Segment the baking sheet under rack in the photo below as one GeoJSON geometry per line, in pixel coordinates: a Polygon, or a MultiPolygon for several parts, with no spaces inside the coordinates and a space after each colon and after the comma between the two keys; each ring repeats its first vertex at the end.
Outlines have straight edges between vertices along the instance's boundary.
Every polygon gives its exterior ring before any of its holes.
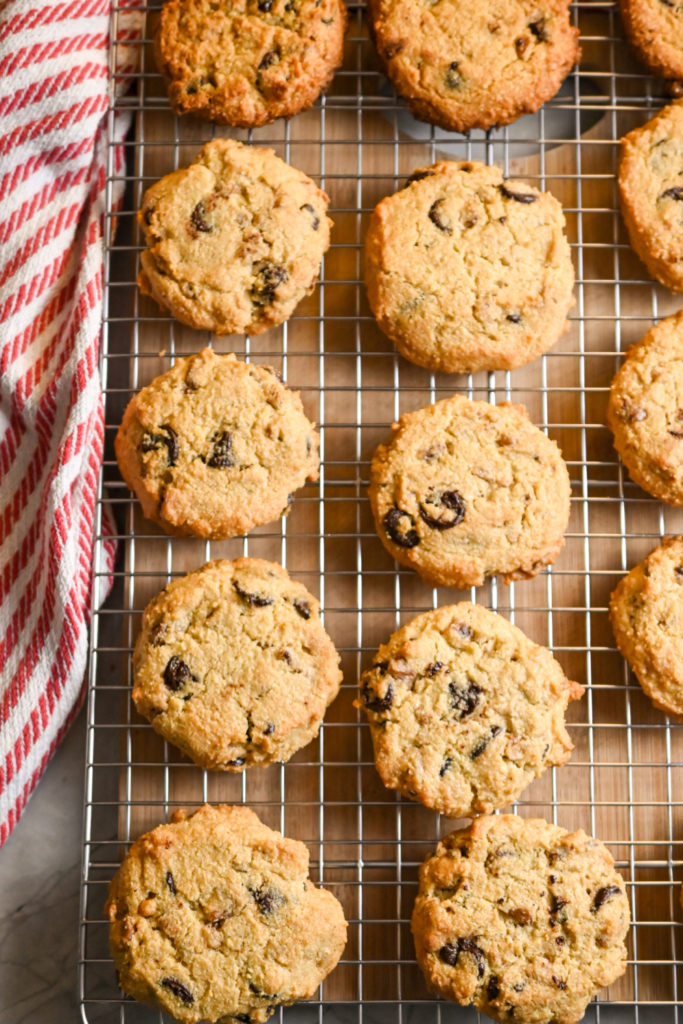
{"type": "Polygon", "coordinates": [[[584,1],[571,8],[582,35],[582,65],[540,112],[506,128],[464,137],[415,122],[388,87],[368,41],[362,5],[351,4],[344,64],[326,96],[309,112],[254,132],[231,133],[249,142],[266,145],[320,182],[329,194],[335,228],[319,286],[288,323],[256,338],[213,339],[217,350],[278,367],[321,427],[321,480],[298,493],[289,517],[224,544],[167,538],[143,519],[118,474],[112,455],[112,438],[128,397],[178,357],[196,352],[212,338],[174,322],[135,290],[139,246],[133,218],[145,188],[164,173],[187,163],[215,129],[171,114],[149,43],[156,12],[119,2],[112,15],[112,68],[119,66],[123,43],[141,59],[133,90],[112,96],[109,127],[126,111],[134,116],[123,169],[116,171],[113,142],[109,150],[106,291],[101,369],[106,403],[107,449],[98,514],[95,586],[104,580],[103,500],[115,511],[119,551],[112,595],[93,617],[90,658],[79,992],[83,1021],[139,1024],[163,1018],[123,996],[115,984],[103,911],[107,884],[129,842],[180,807],[209,801],[246,802],[269,824],[309,844],[313,876],[340,897],[349,921],[349,940],[342,961],[311,1002],[276,1012],[292,1024],[307,1022],[472,1022],[476,1013],[429,997],[415,963],[409,925],[419,863],[453,823],[383,789],[374,768],[368,729],[352,704],[359,674],[380,642],[401,622],[438,604],[469,596],[501,612],[554,651],[569,675],[587,685],[586,697],[569,711],[574,758],[530,786],[515,809],[525,816],[541,815],[568,828],[582,827],[607,841],[628,884],[633,917],[627,974],[588,1008],[587,1022],[678,1022],[682,932],[679,890],[683,872],[683,740],[680,727],[652,708],[617,653],[607,619],[608,596],[618,579],[665,535],[683,530],[682,514],[645,495],[628,480],[616,457],[604,424],[607,387],[625,349],[680,302],[652,283],[630,249],[618,214],[615,179],[618,138],[667,102],[661,83],[639,72],[624,41],[616,4],[584,1]],[[414,167],[443,157],[498,162],[507,173],[551,190],[564,204],[578,278],[570,330],[549,354],[519,371],[462,377],[434,376],[399,359],[373,322],[360,278],[362,241],[369,214],[380,197],[398,188],[414,167]],[[286,764],[230,776],[204,773],[168,747],[132,709],[130,655],[143,606],[170,579],[214,558],[244,554],[279,560],[322,600],[326,625],[342,654],[345,683],[317,739],[286,764]],[[570,469],[574,497],[566,547],[550,571],[507,588],[493,581],[474,592],[434,591],[408,570],[397,570],[375,535],[366,496],[370,455],[396,415],[455,392],[486,400],[524,402],[536,422],[560,443],[570,469]],[[110,205],[117,176],[125,181],[125,198],[116,219],[110,205]],[[136,15],[142,16],[139,40],[123,39],[136,15]]]}

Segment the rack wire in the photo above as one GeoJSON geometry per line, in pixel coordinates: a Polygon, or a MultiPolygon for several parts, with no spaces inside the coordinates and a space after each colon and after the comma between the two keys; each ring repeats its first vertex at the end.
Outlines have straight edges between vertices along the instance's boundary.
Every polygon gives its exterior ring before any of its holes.
{"type": "Polygon", "coordinates": [[[119,992],[108,950],[103,907],[108,882],[130,841],[181,806],[194,807],[206,800],[247,803],[269,824],[308,844],[313,875],[341,899],[351,928],[343,961],[311,1002],[277,1012],[291,1022],[474,1022],[476,1013],[430,998],[414,961],[409,923],[420,861],[455,824],[383,789],[374,767],[368,730],[352,703],[359,674],[387,634],[418,612],[465,596],[503,613],[555,652],[568,674],[587,685],[586,697],[569,712],[574,758],[531,785],[514,810],[590,831],[608,843],[627,882],[633,918],[627,975],[592,1003],[585,1019],[593,1024],[678,1024],[681,924],[683,748],[680,727],[652,708],[616,651],[607,619],[608,595],[620,577],[666,534],[683,532],[682,514],[644,495],[631,483],[616,458],[604,422],[608,385],[626,347],[679,303],[650,280],[630,248],[618,214],[615,179],[617,140],[667,101],[661,84],[638,71],[622,37],[616,3],[584,0],[572,6],[584,49],[581,66],[541,111],[506,128],[462,137],[414,121],[386,84],[367,38],[362,5],[352,3],[343,69],[313,110],[258,131],[230,133],[249,142],[269,145],[329,191],[335,228],[319,286],[288,323],[257,338],[219,339],[180,326],[139,295],[135,283],[140,242],[133,220],[145,188],[163,174],[190,161],[212,127],[172,116],[149,46],[155,12],[150,9],[137,42],[140,64],[133,90],[117,94],[121,25],[139,5],[119,0],[112,13],[110,140],[116,116],[131,113],[135,124],[125,145],[126,167],[118,172],[110,141],[107,196],[119,178],[126,186],[123,207],[115,214],[109,201],[101,372],[105,398],[107,444],[98,505],[95,588],[104,578],[105,503],[114,509],[119,550],[111,597],[93,616],[90,648],[79,993],[83,1021],[134,1024],[164,1019],[119,992]],[[570,330],[551,352],[522,370],[455,378],[431,374],[400,360],[374,323],[361,284],[362,241],[368,215],[382,196],[397,189],[413,168],[443,157],[498,162],[506,173],[551,189],[563,203],[578,276],[570,330]],[[131,652],[143,605],[170,579],[214,558],[240,554],[277,559],[321,598],[326,625],[342,655],[345,683],[317,739],[286,764],[228,777],[203,772],[169,748],[131,708],[131,652]],[[573,480],[572,514],[565,548],[553,567],[535,579],[504,587],[495,581],[465,594],[434,590],[392,562],[375,535],[366,497],[369,459],[394,417],[455,392],[489,400],[521,402],[562,448],[573,480]],[[116,471],[111,442],[127,399],[158,373],[212,341],[217,350],[278,367],[321,427],[321,480],[298,494],[289,517],[229,543],[169,539],[144,520],[116,471]]]}

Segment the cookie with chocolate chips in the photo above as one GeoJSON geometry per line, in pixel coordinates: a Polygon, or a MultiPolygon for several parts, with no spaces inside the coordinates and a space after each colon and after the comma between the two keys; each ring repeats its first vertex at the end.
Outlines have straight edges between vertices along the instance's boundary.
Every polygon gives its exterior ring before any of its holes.
{"type": "Polygon", "coordinates": [[[542,819],[524,819],[511,815],[478,817],[469,828],[446,836],[420,869],[419,889],[412,916],[412,929],[418,962],[431,991],[463,1005],[471,1005],[502,1024],[513,1020],[525,1024],[574,1024],[583,1018],[587,1004],[600,989],[618,979],[626,970],[626,939],[630,922],[629,904],[622,877],[616,872],[613,858],[603,843],[580,830],[571,833],[542,819]]]}
{"type": "Polygon", "coordinates": [[[621,211],[627,228],[631,245],[652,276],[675,292],[683,291],[683,99],[667,106],[641,127],[633,130],[622,138],[618,171],[618,181],[621,211]]]}
{"type": "Polygon", "coordinates": [[[399,563],[412,567],[430,584],[461,587],[482,585],[489,576],[500,575],[505,582],[532,577],[554,560],[563,546],[570,508],[570,479],[558,446],[530,422],[524,406],[505,403],[496,406],[457,395],[403,416],[394,424],[391,442],[379,446],[372,460],[369,494],[377,531],[385,547],[399,563]]]}
{"type": "Polygon", "coordinates": [[[206,120],[245,128],[261,126],[279,117],[289,117],[311,106],[331,80],[335,69],[341,64],[347,16],[344,0],[169,0],[164,4],[155,41],[155,55],[159,68],[166,78],[171,105],[178,114],[191,113],[206,120]]]}
{"type": "Polygon", "coordinates": [[[373,213],[365,242],[365,277],[369,302],[380,327],[407,359],[431,370],[460,373],[514,368],[526,364],[551,348],[568,326],[567,314],[573,302],[574,273],[561,205],[551,194],[517,181],[505,180],[500,168],[475,162],[442,161],[417,170],[400,191],[383,199],[373,213]]]}
{"type": "Polygon", "coordinates": [[[610,598],[610,620],[619,650],[628,662],[645,692],[655,706],[671,715],[683,717],[683,537],[668,537],[621,580],[610,598]]]}
{"type": "Polygon", "coordinates": [[[144,515],[172,534],[221,539],[237,536],[288,513],[294,491],[318,477],[318,435],[306,416],[298,392],[290,391],[272,368],[238,361],[234,355],[218,355],[208,348],[191,357],[177,360],[172,369],[156,378],[130,401],[115,439],[115,451],[122,476],[140,502],[144,515]]]}
{"type": "Polygon", "coordinates": [[[673,505],[683,505],[683,310],[652,326],[642,340],[630,348],[622,365],[612,381],[607,411],[607,422],[614,436],[614,445],[634,481],[654,496],[673,505]]]}
{"type": "Polygon", "coordinates": [[[133,656],[134,682],[132,695],[138,712],[150,720],[156,731],[203,768],[238,772],[251,765],[263,765],[286,760],[317,736],[326,709],[337,695],[342,680],[336,648],[322,626],[318,601],[278,564],[254,558],[211,561],[198,570],[171,582],[145,609],[133,656]]]}
{"type": "Polygon", "coordinates": [[[141,271],[137,281],[141,289],[185,324],[219,334],[246,333],[257,334],[288,319],[303,297],[312,292],[319,273],[321,260],[329,246],[331,222],[327,216],[328,198],[309,177],[278,158],[272,150],[245,145],[232,139],[218,138],[206,144],[190,166],[167,175],[148,189],[137,217],[147,246],[140,255],[141,271]]]}
{"type": "Polygon", "coordinates": [[[619,0],[619,8],[628,39],[642,63],[653,73],[666,79],[677,80],[683,79],[683,4],[678,0],[619,0]]]}
{"type": "Polygon", "coordinates": [[[569,23],[570,0],[468,0],[452,0],[446,3],[425,4],[422,0],[368,0],[370,28],[381,61],[390,80],[415,116],[449,130],[462,132],[507,124],[524,114],[534,112],[557,92],[563,81],[580,56],[578,30],[569,23]]]}
{"type": "Polygon", "coordinates": [[[192,815],[177,811],[171,823],[159,825],[132,844],[110,885],[106,908],[111,950],[121,988],[134,998],[161,1010],[183,1024],[197,1024],[201,1021],[247,1021],[256,1024],[266,1021],[277,1007],[311,997],[341,957],[346,941],[346,923],[341,905],[329,891],[315,886],[309,879],[309,854],[305,845],[265,826],[247,807],[205,804],[192,815]]]}
{"type": "Polygon", "coordinates": [[[392,635],[373,658],[373,666],[361,676],[359,705],[366,711],[371,732],[377,769],[385,785],[451,818],[471,817],[507,806],[518,798],[524,788],[550,766],[566,763],[573,747],[563,721],[569,701],[581,698],[584,688],[568,679],[549,651],[528,639],[523,632],[501,616],[477,604],[463,602],[420,614],[392,635]]]}

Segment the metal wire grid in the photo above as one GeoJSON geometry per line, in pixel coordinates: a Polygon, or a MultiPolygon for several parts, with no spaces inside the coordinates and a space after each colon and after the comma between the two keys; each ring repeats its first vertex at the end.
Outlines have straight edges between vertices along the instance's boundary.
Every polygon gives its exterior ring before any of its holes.
{"type": "MultiPolygon", "coordinates": [[[[633,69],[614,4],[585,1],[574,5],[585,57],[559,96],[534,116],[503,129],[465,139],[414,123],[379,74],[364,30],[362,5],[352,5],[344,65],[327,96],[311,112],[259,132],[234,134],[257,143],[264,141],[330,191],[335,231],[316,294],[281,328],[239,343],[238,356],[277,365],[321,426],[321,480],[298,494],[290,518],[226,545],[170,540],[142,520],[114,465],[111,441],[127,398],[176,357],[197,351],[209,337],[183,328],[138,295],[135,285],[139,244],[132,222],[145,188],[162,173],[186,163],[212,130],[171,116],[144,37],[137,42],[141,63],[135,91],[117,98],[112,87],[110,122],[122,111],[133,112],[136,129],[126,144],[124,208],[107,218],[106,291],[101,366],[107,422],[107,449],[98,505],[95,589],[105,577],[102,521],[105,497],[115,510],[120,547],[112,596],[93,616],[90,659],[79,990],[82,1020],[130,1023],[163,1019],[119,993],[108,951],[102,907],[108,882],[130,841],[180,806],[220,800],[248,803],[266,822],[309,844],[313,873],[342,899],[350,926],[346,954],[315,1000],[283,1012],[292,1021],[470,1021],[476,1013],[430,999],[414,962],[408,927],[419,862],[453,824],[382,789],[375,772],[366,728],[351,704],[360,670],[392,629],[425,608],[467,596],[502,612],[556,652],[569,674],[587,684],[586,698],[572,712],[573,759],[531,786],[515,809],[593,832],[609,843],[629,886],[633,918],[628,974],[588,1009],[589,1022],[678,1022],[678,887],[681,879],[680,788],[683,765],[679,728],[651,708],[616,652],[606,618],[606,599],[619,577],[666,534],[681,531],[681,516],[635,489],[619,466],[603,424],[606,391],[622,350],[677,304],[651,281],[630,251],[618,218],[614,180],[616,139],[663,104],[657,83],[633,69]],[[413,167],[443,156],[485,159],[555,192],[564,203],[578,276],[571,332],[548,354],[524,370],[465,378],[434,376],[400,361],[374,326],[359,278],[364,221],[380,197],[398,187],[413,167]],[[214,557],[243,553],[278,559],[321,598],[326,623],[342,655],[346,683],[317,740],[285,765],[220,779],[180,759],[130,709],[130,658],[140,610],[169,579],[214,557]],[[370,456],[392,417],[458,390],[490,401],[519,400],[564,449],[573,483],[573,509],[566,549],[553,568],[536,579],[504,588],[494,582],[467,595],[433,591],[407,570],[396,571],[375,536],[365,497],[370,456]]],[[[122,23],[133,5],[116,5],[111,29],[114,84],[122,23]]],[[[110,147],[108,210],[117,176],[110,147]]],[[[231,351],[230,341],[214,339],[217,351],[231,351]]]]}

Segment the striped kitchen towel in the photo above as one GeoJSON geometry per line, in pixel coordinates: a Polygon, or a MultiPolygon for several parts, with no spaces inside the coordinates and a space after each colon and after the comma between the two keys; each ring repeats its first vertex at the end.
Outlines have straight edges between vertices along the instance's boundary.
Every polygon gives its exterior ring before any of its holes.
{"type": "MultiPolygon", "coordinates": [[[[92,570],[97,480],[103,452],[103,411],[98,367],[103,283],[103,256],[106,204],[121,201],[120,184],[106,194],[108,150],[115,169],[122,167],[122,142],[128,118],[108,115],[114,91],[132,69],[136,25],[133,9],[117,19],[117,75],[109,73],[110,0],[47,1],[7,0],[0,2],[0,846],[7,839],[50,758],[79,708],[84,687],[89,609],[93,599],[92,570]]],[[[105,564],[111,571],[116,545],[105,541],[105,564]]]]}

